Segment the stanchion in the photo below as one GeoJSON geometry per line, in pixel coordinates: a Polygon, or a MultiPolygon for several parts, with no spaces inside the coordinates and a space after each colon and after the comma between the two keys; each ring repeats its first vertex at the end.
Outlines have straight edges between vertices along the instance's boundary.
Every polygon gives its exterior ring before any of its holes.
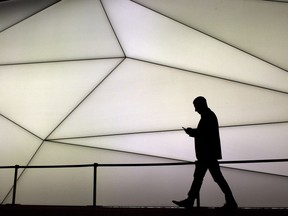
{"type": "Polygon", "coordinates": [[[200,194],[199,193],[196,199],[197,205],[197,207],[200,207],[200,194]]]}
{"type": "Polygon", "coordinates": [[[98,163],[94,163],[93,167],[94,173],[93,188],[93,206],[95,207],[97,203],[97,173],[98,163]]]}
{"type": "Polygon", "coordinates": [[[19,165],[15,165],[14,180],[13,191],[12,204],[15,205],[16,197],[17,182],[18,172],[19,165]]]}

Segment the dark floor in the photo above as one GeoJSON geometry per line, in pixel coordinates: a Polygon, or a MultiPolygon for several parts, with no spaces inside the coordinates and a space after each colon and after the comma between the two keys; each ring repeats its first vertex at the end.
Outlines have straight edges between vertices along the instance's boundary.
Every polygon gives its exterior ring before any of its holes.
{"type": "Polygon", "coordinates": [[[92,215],[97,216],[130,216],[134,215],[141,216],[181,216],[191,215],[196,216],[223,216],[221,215],[237,216],[288,216],[288,208],[283,209],[267,208],[240,208],[236,210],[230,211],[225,211],[218,208],[207,208],[203,207],[199,208],[195,208],[189,211],[181,208],[170,207],[102,207],[88,207],[83,206],[79,207],[73,206],[44,206],[6,205],[0,205],[0,216],[12,216],[17,215],[26,216],[59,216],[88,216],[92,215]]]}

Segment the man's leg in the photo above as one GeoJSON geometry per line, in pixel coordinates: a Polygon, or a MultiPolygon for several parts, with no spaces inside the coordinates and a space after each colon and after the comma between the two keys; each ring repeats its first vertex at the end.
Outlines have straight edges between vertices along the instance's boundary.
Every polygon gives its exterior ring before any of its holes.
{"type": "Polygon", "coordinates": [[[188,193],[188,197],[194,200],[198,197],[203,181],[203,180],[208,168],[207,163],[200,161],[196,161],[196,165],[194,174],[194,178],[189,192],[188,193]]]}
{"type": "Polygon", "coordinates": [[[173,201],[173,203],[181,207],[189,208],[193,207],[195,199],[198,197],[203,180],[204,177],[208,168],[206,163],[201,162],[197,161],[196,164],[194,174],[194,178],[190,189],[188,193],[188,198],[184,200],[180,201],[173,201]]]}
{"type": "Polygon", "coordinates": [[[219,186],[222,191],[225,195],[226,204],[224,205],[227,207],[237,208],[237,204],[235,200],[231,190],[227,182],[223,176],[221,171],[220,169],[219,162],[216,160],[209,164],[209,170],[214,180],[219,186]]]}

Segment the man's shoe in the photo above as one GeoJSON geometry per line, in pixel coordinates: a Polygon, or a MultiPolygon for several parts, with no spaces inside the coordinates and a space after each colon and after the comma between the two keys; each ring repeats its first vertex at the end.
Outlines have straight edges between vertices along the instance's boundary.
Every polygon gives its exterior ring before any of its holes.
{"type": "Polygon", "coordinates": [[[232,202],[234,203],[226,203],[223,207],[222,205],[221,209],[228,210],[233,210],[238,208],[238,206],[236,202],[232,202]]]}
{"type": "Polygon", "coordinates": [[[193,201],[189,199],[184,199],[186,200],[178,201],[173,200],[172,202],[177,205],[177,206],[186,208],[187,209],[191,209],[193,207],[194,203],[193,201]]]}

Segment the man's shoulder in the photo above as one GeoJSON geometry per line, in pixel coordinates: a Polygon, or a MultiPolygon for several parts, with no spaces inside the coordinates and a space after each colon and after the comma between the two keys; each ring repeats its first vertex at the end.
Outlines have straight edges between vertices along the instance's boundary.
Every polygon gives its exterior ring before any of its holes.
{"type": "Polygon", "coordinates": [[[208,109],[202,117],[203,121],[211,122],[211,121],[213,122],[217,122],[218,124],[218,119],[215,113],[210,109],[208,109]]]}
{"type": "Polygon", "coordinates": [[[209,107],[205,113],[205,115],[209,116],[213,116],[216,117],[216,113],[215,115],[214,111],[212,111],[209,107]]]}

